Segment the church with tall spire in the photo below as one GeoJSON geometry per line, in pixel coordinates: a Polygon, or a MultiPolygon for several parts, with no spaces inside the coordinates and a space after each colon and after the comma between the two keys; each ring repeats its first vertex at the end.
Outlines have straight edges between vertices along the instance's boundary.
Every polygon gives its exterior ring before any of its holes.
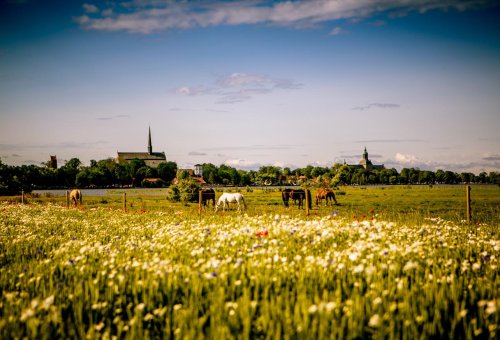
{"type": "Polygon", "coordinates": [[[134,159],[143,160],[147,166],[155,168],[161,163],[166,161],[166,157],[164,152],[153,152],[151,133],[151,129],[149,127],[147,152],[117,152],[118,156],[117,157],[117,162],[121,164],[125,164],[129,162],[134,159]]]}
{"type": "MultiPolygon", "coordinates": [[[[366,148],[365,146],[361,161],[360,160],[359,164],[353,165],[347,165],[351,168],[359,169],[363,169],[367,172],[368,172],[375,169],[377,170],[381,170],[385,168],[383,164],[379,165],[375,165],[370,161],[368,157],[368,153],[366,148]]],[[[345,162],[344,160],[344,164],[346,164],[345,162]]]]}

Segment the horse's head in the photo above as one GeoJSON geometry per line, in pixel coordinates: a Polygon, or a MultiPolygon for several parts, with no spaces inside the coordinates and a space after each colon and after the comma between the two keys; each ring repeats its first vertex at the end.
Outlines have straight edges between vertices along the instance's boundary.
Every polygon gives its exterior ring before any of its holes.
{"type": "Polygon", "coordinates": [[[282,191],[282,199],[285,207],[288,207],[289,206],[288,203],[290,196],[290,194],[288,190],[289,189],[282,191]]]}

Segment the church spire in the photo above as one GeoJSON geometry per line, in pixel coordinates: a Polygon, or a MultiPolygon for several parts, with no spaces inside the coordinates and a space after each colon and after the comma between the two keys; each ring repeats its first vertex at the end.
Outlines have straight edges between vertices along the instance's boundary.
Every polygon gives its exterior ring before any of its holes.
{"type": "Polygon", "coordinates": [[[368,153],[366,149],[366,146],[365,146],[363,155],[363,159],[367,161],[368,161],[368,153]]]}
{"type": "Polygon", "coordinates": [[[152,152],[152,148],[151,135],[151,131],[149,126],[149,131],[148,146],[148,152],[151,156],[152,152]]]}

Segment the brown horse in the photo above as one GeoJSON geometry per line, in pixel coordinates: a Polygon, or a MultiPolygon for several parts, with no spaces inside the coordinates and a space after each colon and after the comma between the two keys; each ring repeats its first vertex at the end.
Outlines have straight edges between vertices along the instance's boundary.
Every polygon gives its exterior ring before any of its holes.
{"type": "Polygon", "coordinates": [[[81,191],[78,189],[73,189],[70,193],[70,202],[71,202],[76,206],[80,204],[81,206],[82,202],[82,196],[83,198],[81,191]]]}
{"type": "Polygon", "coordinates": [[[316,205],[318,205],[323,201],[321,200],[325,199],[325,206],[332,204],[332,201],[335,202],[335,205],[338,205],[335,195],[332,189],[327,188],[325,189],[319,189],[316,193],[316,205]]]}
{"type": "MultiPolygon", "coordinates": [[[[306,198],[306,193],[307,192],[302,189],[293,189],[287,188],[282,191],[282,199],[285,207],[289,207],[289,200],[292,199],[296,205],[298,201],[298,207],[299,209],[303,208],[303,202],[306,198]]],[[[307,194],[309,195],[308,200],[309,198],[309,207],[311,210],[311,201],[310,192],[308,189],[307,194]]]]}
{"type": "Polygon", "coordinates": [[[201,190],[201,202],[204,206],[208,206],[210,201],[212,201],[212,206],[215,207],[216,202],[216,195],[214,189],[210,188],[204,188],[202,189],[201,190]]]}

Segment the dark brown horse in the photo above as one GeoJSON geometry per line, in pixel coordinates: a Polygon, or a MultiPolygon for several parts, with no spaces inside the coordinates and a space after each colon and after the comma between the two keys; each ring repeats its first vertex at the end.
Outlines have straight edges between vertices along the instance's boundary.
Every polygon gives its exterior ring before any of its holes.
{"type": "MultiPolygon", "coordinates": [[[[291,198],[294,202],[295,205],[298,201],[298,207],[299,209],[303,208],[303,202],[306,198],[306,191],[302,189],[293,189],[287,188],[282,191],[282,196],[283,202],[285,207],[289,207],[289,201],[291,198]]],[[[307,194],[309,195],[309,208],[311,208],[311,201],[310,192],[311,191],[307,190],[307,194]]]]}
{"type": "Polygon", "coordinates": [[[204,188],[202,189],[201,190],[201,197],[202,203],[204,206],[208,206],[210,202],[211,200],[212,202],[212,206],[215,207],[216,201],[216,195],[214,189],[210,188],[204,188]]]}
{"type": "Polygon", "coordinates": [[[327,188],[325,189],[319,189],[316,193],[316,205],[318,205],[323,201],[321,200],[325,199],[325,206],[330,204],[334,204],[331,202],[335,202],[335,205],[338,205],[335,195],[332,189],[327,188]]]}

